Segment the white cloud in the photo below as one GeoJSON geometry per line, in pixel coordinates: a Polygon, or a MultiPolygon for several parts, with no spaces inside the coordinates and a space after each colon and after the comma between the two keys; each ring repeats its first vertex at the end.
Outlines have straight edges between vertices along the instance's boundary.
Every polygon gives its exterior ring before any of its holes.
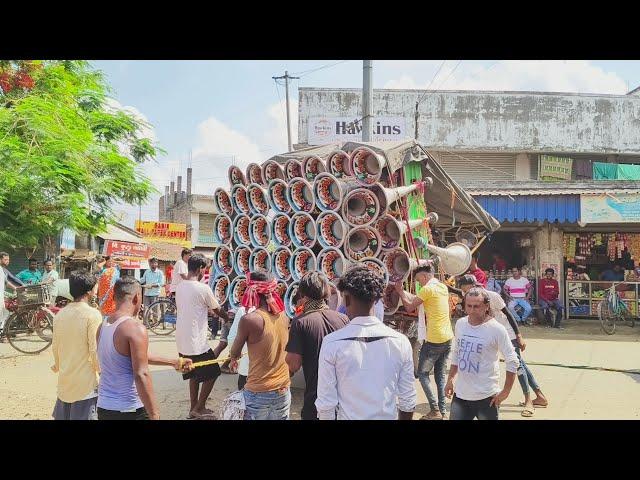
{"type": "MultiPolygon", "coordinates": [[[[280,102],[272,104],[268,107],[267,112],[269,122],[269,126],[262,137],[264,148],[263,153],[268,153],[264,159],[276,154],[288,151],[287,136],[286,109],[286,102],[283,98],[280,102]]],[[[296,144],[298,140],[298,100],[290,98],[290,115],[291,125],[292,143],[296,144]]]]}

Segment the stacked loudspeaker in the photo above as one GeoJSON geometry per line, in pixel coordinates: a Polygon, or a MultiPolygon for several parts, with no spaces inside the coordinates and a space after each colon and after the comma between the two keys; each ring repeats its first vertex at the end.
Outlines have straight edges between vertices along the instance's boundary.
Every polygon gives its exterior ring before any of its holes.
{"type": "Polygon", "coordinates": [[[276,277],[288,314],[293,315],[292,299],[302,276],[309,271],[320,270],[335,282],[352,264],[361,263],[381,274],[387,282],[404,281],[417,264],[400,246],[404,234],[426,222],[435,223],[438,215],[430,212],[426,219],[408,221],[398,218],[391,206],[402,198],[432,184],[430,177],[421,183],[393,188],[389,184],[390,175],[383,157],[364,145],[349,153],[339,150],[333,152],[325,159],[310,155],[301,161],[290,159],[283,166],[271,160],[259,165],[252,162],[243,173],[236,165],[229,168],[230,189],[217,188],[214,194],[214,202],[217,215],[214,224],[214,240],[221,245],[214,252],[211,287],[220,304],[228,301],[232,309],[239,306],[245,289],[247,273],[260,269],[269,270],[276,277]]]}

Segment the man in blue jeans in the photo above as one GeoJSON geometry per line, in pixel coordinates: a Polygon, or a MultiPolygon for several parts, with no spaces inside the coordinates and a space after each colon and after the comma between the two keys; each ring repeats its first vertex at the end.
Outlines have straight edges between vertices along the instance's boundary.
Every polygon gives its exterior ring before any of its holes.
{"type": "Polygon", "coordinates": [[[511,277],[505,282],[503,290],[510,298],[508,305],[509,310],[511,311],[518,323],[530,325],[528,318],[532,310],[532,308],[529,302],[532,288],[531,284],[527,278],[522,277],[520,268],[513,268],[511,277]],[[521,318],[516,311],[516,306],[520,306],[523,310],[521,318]]]}

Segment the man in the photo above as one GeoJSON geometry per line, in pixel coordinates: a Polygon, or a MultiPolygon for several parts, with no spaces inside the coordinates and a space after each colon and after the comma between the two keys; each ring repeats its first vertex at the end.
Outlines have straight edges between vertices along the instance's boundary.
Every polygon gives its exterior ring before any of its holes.
{"type": "Polygon", "coordinates": [[[29,258],[29,265],[28,269],[23,270],[17,274],[17,278],[25,284],[30,285],[41,283],[42,279],[42,273],[37,269],[38,265],[38,261],[34,258],[29,258]]]}
{"type": "MultiPolygon", "coordinates": [[[[191,256],[189,252],[187,279],[179,281],[175,291],[175,295],[177,310],[176,333],[176,342],[180,358],[190,359],[195,362],[214,360],[217,356],[208,344],[208,313],[212,312],[226,320],[226,312],[222,311],[211,290],[207,285],[200,282],[207,264],[205,257],[199,254],[191,256]]],[[[213,388],[215,381],[221,373],[220,366],[216,363],[197,368],[183,375],[183,380],[189,380],[190,410],[187,419],[212,419],[214,412],[206,408],[206,402],[213,388]]]]}
{"type": "Polygon", "coordinates": [[[383,324],[374,314],[374,303],[383,297],[385,285],[384,279],[366,267],[356,266],[351,269],[340,279],[339,288],[343,293],[350,324],[324,337],[320,351],[316,407],[319,420],[411,420],[416,406],[416,393],[414,383],[414,370],[411,345],[407,337],[383,324]]]}
{"type": "Polygon", "coordinates": [[[624,281],[624,270],[621,265],[617,264],[613,264],[613,269],[609,268],[603,271],[600,275],[599,280],[611,282],[620,282],[624,281]]]}
{"type": "Polygon", "coordinates": [[[172,271],[171,279],[170,292],[171,294],[175,294],[176,288],[182,281],[187,279],[188,275],[188,262],[192,254],[192,249],[184,248],[181,253],[181,258],[176,262],[172,271]]]}
{"type": "Polygon", "coordinates": [[[508,306],[518,323],[530,325],[528,318],[532,310],[532,308],[529,302],[532,288],[531,284],[527,278],[521,276],[521,269],[516,267],[512,269],[512,277],[508,278],[504,285],[503,290],[510,298],[508,306]],[[516,306],[520,306],[523,310],[522,317],[520,317],[515,309],[516,306]]]}
{"type": "Polygon", "coordinates": [[[159,420],[160,416],[148,365],[169,365],[182,372],[191,370],[192,361],[179,358],[171,359],[150,354],[148,350],[148,337],[146,328],[136,320],[142,304],[142,288],[134,277],[126,276],[115,282],[114,293],[116,309],[103,323],[98,330],[98,358],[101,372],[98,390],[98,420],[159,420]]]}
{"type": "MultiPolygon", "coordinates": [[[[384,323],[384,303],[382,299],[379,299],[374,306],[374,316],[384,323]]],[[[339,307],[337,308],[337,312],[346,315],[346,308],[343,297],[342,298],[342,293],[339,289],[339,284],[338,284],[336,295],[338,298],[337,303],[339,303],[339,307]]]]}
{"type": "Polygon", "coordinates": [[[50,258],[44,261],[44,267],[45,271],[42,276],[41,283],[49,285],[49,292],[51,299],[51,303],[55,305],[56,298],[58,293],[58,288],[56,283],[59,279],[58,272],[54,268],[53,262],[50,258]]]}
{"type": "MultiPolygon", "coordinates": [[[[242,347],[240,360],[236,362],[235,370],[238,374],[238,382],[237,386],[238,390],[242,390],[246,384],[249,370],[249,359],[247,355],[247,352],[246,342],[242,347]]],[[[233,345],[238,332],[238,327],[241,319],[246,313],[250,313],[254,311],[254,307],[248,310],[241,306],[237,310],[234,315],[232,324],[228,334],[228,343],[233,345]]]]}
{"type": "Polygon", "coordinates": [[[450,371],[445,390],[447,397],[452,398],[450,420],[499,420],[499,405],[507,398],[512,388],[519,362],[514,348],[504,327],[490,315],[490,302],[488,293],[483,289],[474,286],[464,296],[466,316],[457,321],[455,327],[455,342],[450,371]],[[504,386],[500,389],[500,361],[498,353],[503,355],[506,365],[506,376],[504,386]]]}
{"type": "Polygon", "coordinates": [[[349,318],[345,315],[329,309],[327,304],[331,291],[329,279],[321,272],[309,272],[302,277],[298,288],[304,307],[303,313],[292,321],[289,333],[289,341],[286,347],[286,361],[292,375],[302,367],[305,379],[305,386],[304,401],[301,414],[302,420],[317,420],[317,414],[315,403],[317,396],[318,368],[318,360],[323,339],[327,335],[343,327],[349,323],[349,318]]]}
{"type": "Polygon", "coordinates": [[[245,420],[288,420],[291,402],[289,369],[285,360],[285,349],[289,336],[289,320],[284,310],[284,304],[277,292],[277,283],[272,274],[260,269],[247,275],[247,285],[241,304],[247,311],[238,324],[238,332],[231,349],[232,369],[236,367],[242,348],[246,342],[249,359],[248,378],[243,390],[245,405],[245,420]]]}
{"type": "Polygon", "coordinates": [[[507,263],[499,252],[493,252],[492,256],[494,260],[493,265],[493,270],[495,270],[499,272],[504,271],[507,269],[507,263]]]}
{"type": "MultiPolygon", "coordinates": [[[[525,399],[521,406],[525,407],[520,414],[525,417],[532,417],[535,411],[533,407],[546,407],[548,402],[527,365],[522,358],[521,351],[525,350],[526,345],[520,332],[516,321],[499,294],[487,290],[490,301],[490,315],[498,321],[507,331],[510,340],[517,354],[520,365],[517,371],[518,377],[525,399]],[[530,397],[530,388],[536,393],[536,398],[532,401],[530,397]]],[[[458,281],[463,294],[469,291],[471,288],[480,286],[472,275],[465,275],[458,281]]]]}
{"type": "Polygon", "coordinates": [[[467,273],[474,275],[478,283],[485,287],[487,286],[487,275],[483,270],[478,267],[477,262],[479,257],[477,252],[472,255],[470,267],[467,273]]]}
{"type": "Polygon", "coordinates": [[[4,334],[4,325],[11,313],[5,308],[5,290],[7,286],[14,291],[21,282],[10,273],[7,269],[10,262],[10,257],[8,253],[4,252],[0,252],[0,343],[5,343],[8,341],[6,336],[4,334]]]}
{"type": "Polygon", "coordinates": [[[447,286],[435,278],[432,264],[418,267],[413,273],[415,279],[421,288],[415,297],[403,290],[401,282],[395,284],[395,288],[399,295],[407,312],[411,313],[423,305],[426,318],[426,335],[420,334],[418,338],[418,342],[423,342],[420,349],[417,371],[418,378],[430,405],[430,412],[421,418],[427,420],[441,420],[446,418],[446,403],[444,391],[447,361],[451,351],[451,341],[454,335],[451,327],[449,297],[449,290],[447,286]],[[433,370],[437,391],[437,400],[431,388],[429,376],[433,370]]]}
{"type": "Polygon", "coordinates": [[[559,299],[559,286],[558,282],[554,277],[555,271],[551,268],[547,268],[545,271],[545,277],[539,281],[538,292],[539,299],[538,303],[545,313],[545,316],[550,325],[551,325],[555,328],[561,329],[560,324],[562,319],[563,307],[562,303],[559,299]],[[555,321],[552,321],[550,308],[555,308],[556,312],[556,316],[555,321]]]}
{"type": "Polygon", "coordinates": [[[158,260],[155,258],[150,258],[149,263],[150,269],[145,271],[140,282],[144,290],[143,304],[147,308],[159,298],[160,290],[165,284],[164,274],[158,267],[158,260]]]}
{"type": "Polygon", "coordinates": [[[97,353],[97,332],[103,319],[99,311],[89,305],[96,291],[97,280],[94,275],[85,271],[72,271],[69,278],[69,291],[74,300],[64,308],[53,318],[53,329],[52,350],[54,359],[53,372],[58,373],[57,399],[52,416],[56,420],[97,420],[98,381],[99,365],[97,353]]]}

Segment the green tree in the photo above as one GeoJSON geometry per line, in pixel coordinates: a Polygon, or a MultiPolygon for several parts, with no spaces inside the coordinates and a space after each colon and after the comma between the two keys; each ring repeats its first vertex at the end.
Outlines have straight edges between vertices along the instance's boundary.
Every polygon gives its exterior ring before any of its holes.
{"type": "Polygon", "coordinates": [[[141,164],[154,158],[161,150],[141,134],[144,122],[129,113],[109,106],[109,88],[101,72],[95,70],[86,61],[0,61],[0,245],[34,248],[39,244],[50,245],[64,227],[78,232],[94,234],[104,230],[107,224],[117,220],[112,206],[117,203],[137,204],[146,200],[155,190],[147,177],[142,173],[141,164]]]}

